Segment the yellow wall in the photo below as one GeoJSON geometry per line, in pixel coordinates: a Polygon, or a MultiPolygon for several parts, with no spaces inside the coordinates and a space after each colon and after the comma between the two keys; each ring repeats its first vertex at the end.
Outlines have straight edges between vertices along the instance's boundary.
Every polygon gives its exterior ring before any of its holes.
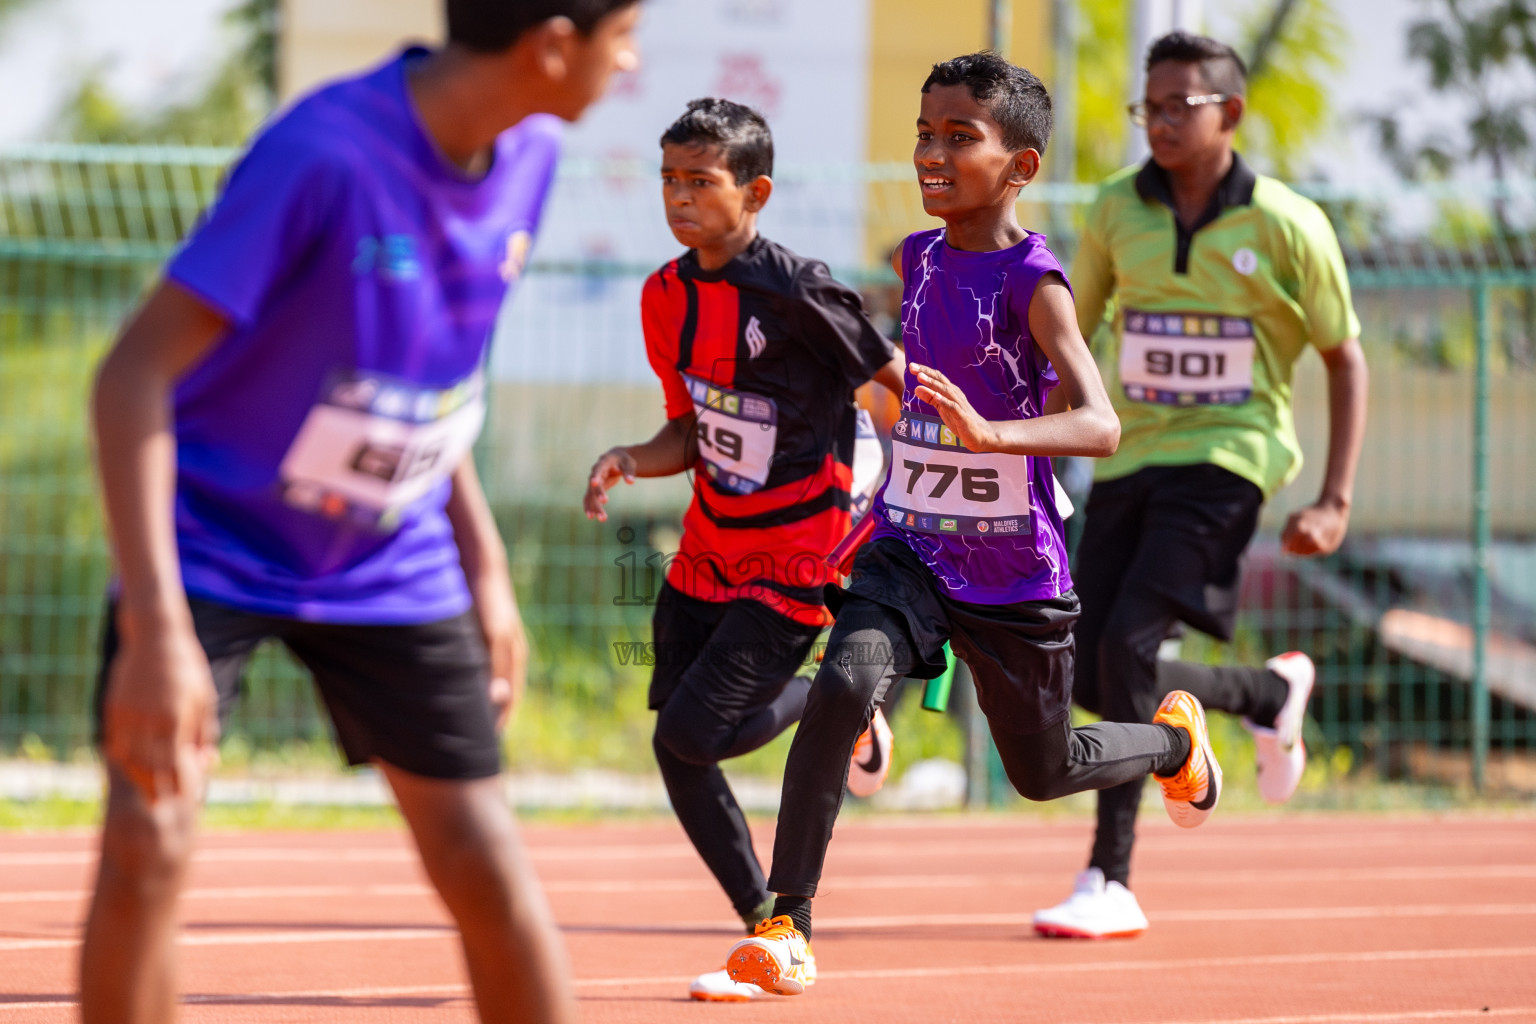
{"type": "MultiPolygon", "coordinates": [[[[992,0],[871,0],[872,18],[870,42],[868,156],[871,161],[907,164],[911,161],[920,87],[934,63],[988,47],[992,0]]],[[[870,186],[867,247],[871,262],[881,261],[887,251],[909,232],[933,227],[937,222],[923,214],[914,179],[870,186]]],[[[1013,0],[1011,41],[1006,53],[1010,60],[1035,72],[1049,84],[1052,78],[1049,0],[1013,0]]]]}
{"type": "Polygon", "coordinates": [[[279,86],[283,99],[289,99],[328,79],[378,63],[394,52],[403,40],[439,41],[443,36],[442,0],[282,0],[282,46],[279,61],[279,86]]]}

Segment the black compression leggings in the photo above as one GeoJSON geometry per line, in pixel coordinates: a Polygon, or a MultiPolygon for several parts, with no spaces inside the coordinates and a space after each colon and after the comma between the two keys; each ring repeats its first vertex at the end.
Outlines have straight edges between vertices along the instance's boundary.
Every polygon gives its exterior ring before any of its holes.
{"type": "MultiPolygon", "coordinates": [[[[913,669],[912,644],[904,621],[898,613],[866,599],[850,596],[840,611],[789,754],[768,888],[776,893],[806,897],[815,896],[832,830],[841,805],[852,748],[891,684],[913,669]]],[[[1124,784],[1156,771],[1172,775],[1187,757],[1188,742],[1184,732],[1160,725],[1104,723],[1075,729],[1065,720],[1038,732],[1021,736],[993,729],[993,736],[1011,783],[1028,800],[1050,800],[1075,792],[1124,784]]]]}

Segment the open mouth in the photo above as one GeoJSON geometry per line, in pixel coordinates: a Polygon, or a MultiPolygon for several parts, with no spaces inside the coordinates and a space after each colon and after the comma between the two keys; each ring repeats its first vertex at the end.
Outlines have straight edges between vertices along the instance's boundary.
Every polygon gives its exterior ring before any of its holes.
{"type": "Polygon", "coordinates": [[[924,195],[940,195],[953,188],[954,184],[952,180],[942,177],[930,175],[920,175],[919,179],[921,188],[924,195]]]}

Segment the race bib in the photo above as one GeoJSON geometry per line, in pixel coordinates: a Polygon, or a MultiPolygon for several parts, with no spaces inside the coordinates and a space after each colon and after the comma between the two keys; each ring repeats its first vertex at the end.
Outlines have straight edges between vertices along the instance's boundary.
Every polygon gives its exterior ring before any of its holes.
{"type": "Polygon", "coordinates": [[[279,471],[284,500],[295,507],[334,519],[344,519],[381,532],[392,532],[400,523],[402,513],[452,474],[473,446],[485,419],[484,380],[480,371],[449,389],[430,389],[354,370],[332,381],[325,398],[310,410],[283,460],[279,471]]]}
{"type": "Polygon", "coordinates": [[[1119,372],[1126,397],[1134,401],[1173,405],[1227,405],[1244,403],[1252,396],[1255,341],[1251,319],[1196,313],[1150,313],[1129,309],[1125,313],[1119,372]]]}
{"type": "Polygon", "coordinates": [[[887,516],[893,524],[917,532],[977,536],[1032,533],[1030,474],[1030,456],[993,453],[974,453],[961,446],[956,436],[938,418],[907,414],[893,427],[891,468],[884,496],[887,516]]]}
{"type": "Polygon", "coordinates": [[[771,398],[719,387],[690,374],[683,374],[697,414],[696,429],[700,456],[711,479],[723,489],[736,494],[748,494],[760,489],[767,480],[777,441],[777,407],[771,398]]]}
{"type": "Polygon", "coordinates": [[[857,519],[869,511],[875,492],[883,481],[885,473],[885,456],[872,420],[867,410],[860,407],[857,411],[855,446],[852,469],[852,516],[857,519]]]}

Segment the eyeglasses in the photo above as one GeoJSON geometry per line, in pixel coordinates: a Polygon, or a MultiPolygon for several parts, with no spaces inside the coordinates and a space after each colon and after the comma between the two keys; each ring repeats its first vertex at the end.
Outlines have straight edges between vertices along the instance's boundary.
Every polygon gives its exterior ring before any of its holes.
{"type": "Polygon", "coordinates": [[[1155,118],[1160,117],[1170,126],[1178,126],[1187,122],[1192,115],[1194,108],[1208,104],[1224,102],[1231,98],[1231,94],[1209,94],[1171,99],[1160,104],[1155,102],[1138,102],[1128,105],[1127,110],[1131,120],[1136,126],[1145,126],[1155,118]]]}

